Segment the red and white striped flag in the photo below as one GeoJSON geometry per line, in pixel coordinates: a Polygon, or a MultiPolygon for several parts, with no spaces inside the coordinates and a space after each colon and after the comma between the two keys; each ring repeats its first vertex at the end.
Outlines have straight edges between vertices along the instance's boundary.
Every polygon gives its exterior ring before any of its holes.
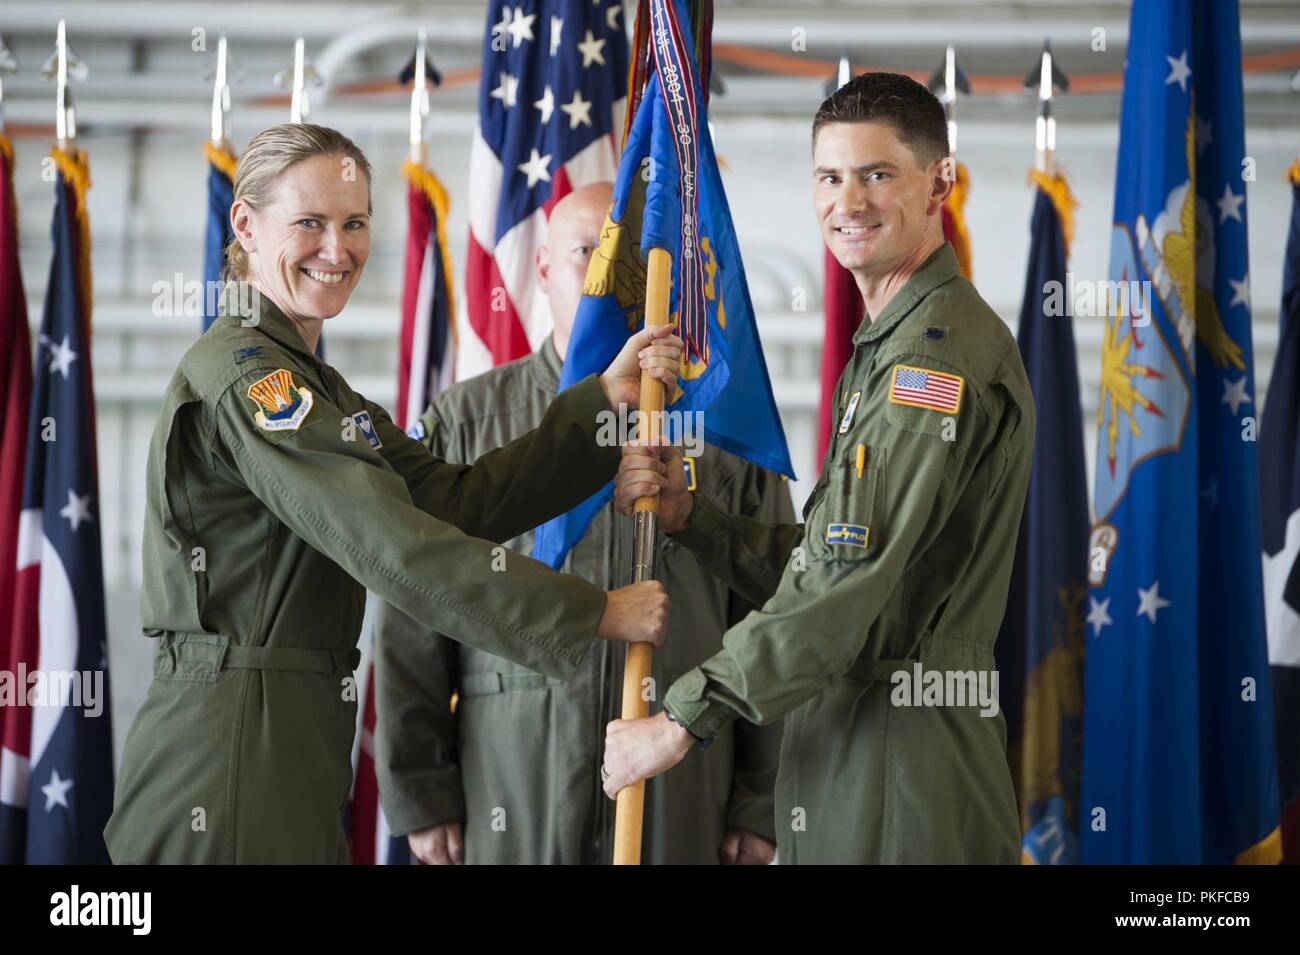
{"type": "MultiPolygon", "coordinates": [[[[13,184],[13,150],[9,140],[0,132],[0,567],[0,666],[9,666],[14,639],[10,609],[15,601],[19,518],[22,506],[29,404],[33,386],[30,337],[25,297],[19,265],[17,218],[13,184]]],[[[6,715],[11,708],[0,706],[0,740],[6,715]]]]}
{"type": "Polygon", "coordinates": [[[396,421],[400,427],[407,428],[415,423],[433,398],[454,381],[456,342],[451,259],[446,236],[449,203],[445,189],[433,171],[409,161],[402,168],[408,182],[409,225],[406,250],[402,318],[398,358],[399,370],[396,421]]]}
{"type": "Polygon", "coordinates": [[[462,313],[456,376],[459,381],[536,350],[554,327],[545,297],[535,289],[534,263],[537,250],[545,242],[549,210],[569,192],[588,183],[614,179],[619,151],[613,132],[626,104],[628,45],[621,0],[545,0],[510,4],[494,0],[489,5],[480,94],[480,119],[471,148],[465,309],[462,313]]]}

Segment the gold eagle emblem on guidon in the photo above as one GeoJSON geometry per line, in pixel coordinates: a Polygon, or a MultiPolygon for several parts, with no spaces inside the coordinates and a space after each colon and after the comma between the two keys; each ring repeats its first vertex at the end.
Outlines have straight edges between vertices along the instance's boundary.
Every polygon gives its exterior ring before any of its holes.
{"type": "MultiPolygon", "coordinates": [[[[622,221],[614,221],[608,211],[602,228],[598,245],[592,256],[583,287],[583,294],[600,297],[613,294],[623,314],[629,333],[644,322],[646,294],[647,269],[641,253],[640,240],[645,202],[645,186],[639,182],[630,190],[622,221]]],[[[726,328],[725,310],[718,295],[716,278],[719,268],[714,250],[708,237],[702,235],[699,246],[705,261],[705,297],[707,301],[718,300],[717,313],[719,327],[726,328]]],[[[701,377],[708,368],[707,354],[701,358],[684,353],[679,377],[684,381],[701,377]]],[[[680,389],[670,397],[669,403],[680,395],[680,389]]],[[[670,319],[676,324],[677,316],[675,312],[670,319]]]]}

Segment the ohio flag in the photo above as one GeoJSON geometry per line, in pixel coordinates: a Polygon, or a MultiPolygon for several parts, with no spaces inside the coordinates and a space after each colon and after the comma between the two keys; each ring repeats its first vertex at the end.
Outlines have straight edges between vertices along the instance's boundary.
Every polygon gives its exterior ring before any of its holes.
{"type": "Polygon", "coordinates": [[[16,564],[17,574],[8,673],[22,675],[18,698],[5,701],[4,737],[0,751],[0,855],[6,863],[108,863],[102,832],[112,808],[113,758],[107,674],[107,653],[89,332],[90,294],[89,233],[84,199],[90,176],[83,152],[52,151],[58,171],[53,229],[53,255],[39,339],[34,391],[31,402],[16,564]]]}

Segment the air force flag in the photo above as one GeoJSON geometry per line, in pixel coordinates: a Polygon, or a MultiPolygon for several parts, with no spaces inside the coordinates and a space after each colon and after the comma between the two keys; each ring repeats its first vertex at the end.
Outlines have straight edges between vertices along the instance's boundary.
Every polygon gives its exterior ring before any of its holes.
{"type": "Polygon", "coordinates": [[[1194,863],[1275,862],[1279,859],[1278,802],[1260,559],[1255,396],[1247,250],[1241,52],[1237,4],[1231,0],[1148,0],[1133,6],[1125,72],[1111,260],[1111,282],[1138,282],[1138,294],[1110,296],[1103,348],[1093,531],[1090,539],[1081,844],[1085,863],[1194,863]]]}

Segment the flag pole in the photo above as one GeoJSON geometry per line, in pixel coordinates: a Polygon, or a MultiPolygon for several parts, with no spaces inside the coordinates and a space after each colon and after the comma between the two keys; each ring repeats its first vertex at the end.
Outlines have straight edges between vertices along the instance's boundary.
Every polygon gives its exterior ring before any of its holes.
{"type": "MultiPolygon", "coordinates": [[[[613,861],[615,865],[640,865],[645,783],[641,780],[619,791],[616,806],[613,861]]],[[[656,495],[638,498],[634,505],[634,530],[633,583],[655,579],[656,567],[659,500],[656,495]]],[[[652,646],[648,642],[629,645],[624,673],[621,718],[625,720],[643,719],[649,715],[649,698],[642,690],[651,676],[652,646]]],[[[666,249],[653,248],[648,260],[645,324],[648,329],[669,324],[668,308],[672,277],[672,257],[666,249]]],[[[663,383],[642,371],[640,398],[640,440],[645,444],[658,443],[665,400],[663,383]]]]}
{"type": "Polygon", "coordinates": [[[3,77],[17,72],[19,64],[16,58],[9,50],[5,44],[2,37],[0,37],[0,135],[3,135],[5,128],[5,119],[3,77]]]}
{"type": "Polygon", "coordinates": [[[70,142],[76,137],[75,119],[68,89],[68,65],[65,20],[61,19],[57,23],[55,80],[56,84],[56,135],[59,149],[68,152],[70,142]]]}
{"type": "Polygon", "coordinates": [[[415,166],[423,166],[425,159],[425,147],[423,133],[424,122],[430,112],[426,62],[426,29],[420,26],[417,31],[417,42],[413,64],[412,90],[409,121],[409,159],[415,166]]]}
{"type": "Polygon", "coordinates": [[[1036,119],[1036,169],[1048,177],[1055,176],[1056,121],[1053,112],[1054,89],[1069,91],[1068,79],[1055,63],[1052,55],[1049,41],[1045,40],[1043,49],[1038,66],[1029,72],[1025,82],[1025,86],[1038,92],[1038,113],[1036,119]]]}
{"type": "Polygon", "coordinates": [[[213,146],[219,148],[228,148],[230,132],[231,93],[228,81],[228,47],[226,34],[222,33],[219,38],[211,110],[210,140],[213,146]]]}
{"type": "Polygon", "coordinates": [[[944,227],[945,235],[952,244],[964,276],[970,279],[972,275],[970,239],[965,217],[965,206],[969,189],[969,177],[964,167],[957,159],[958,140],[957,103],[959,95],[971,93],[969,81],[959,65],[954,47],[950,45],[945,48],[944,61],[930,78],[927,85],[936,95],[944,109],[947,127],[948,151],[952,167],[953,186],[944,207],[945,220],[944,227]]]}
{"type": "Polygon", "coordinates": [[[290,87],[290,123],[299,124],[307,122],[310,114],[310,106],[307,85],[320,86],[321,80],[306,55],[304,38],[301,33],[295,39],[292,65],[288,68],[277,73],[273,80],[278,87],[290,87]]]}

